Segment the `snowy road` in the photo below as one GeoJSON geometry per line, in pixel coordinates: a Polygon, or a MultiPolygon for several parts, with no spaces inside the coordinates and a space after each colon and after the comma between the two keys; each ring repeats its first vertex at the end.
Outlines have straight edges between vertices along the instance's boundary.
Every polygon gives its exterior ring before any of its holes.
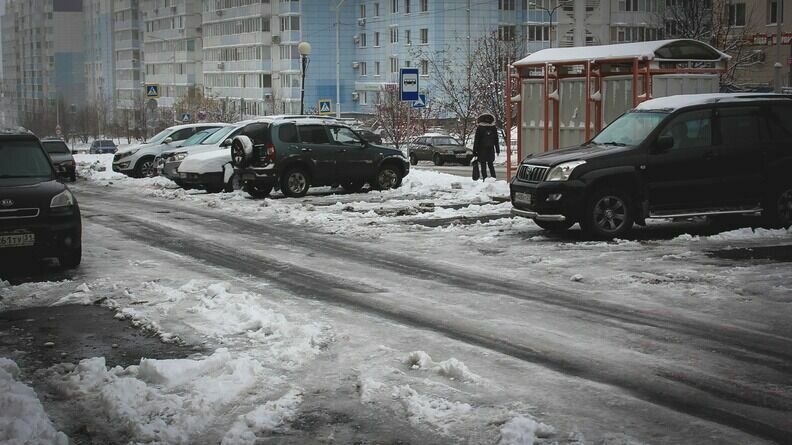
{"type": "Polygon", "coordinates": [[[86,253],[83,267],[65,282],[12,286],[1,292],[0,309],[16,309],[44,302],[96,302],[170,340],[220,352],[192,358],[203,371],[169,371],[166,361],[151,361],[116,372],[94,362],[37,373],[34,388],[59,388],[42,402],[57,426],[69,435],[87,423],[94,442],[133,440],[184,443],[250,443],[253,436],[281,443],[551,443],[572,444],[787,443],[792,434],[792,275],[787,257],[792,241],[788,231],[715,230],[697,223],[658,224],[636,232],[633,239],[607,243],[579,241],[576,230],[564,238],[547,234],[528,221],[509,218],[502,184],[471,185],[418,172],[402,191],[351,195],[320,192],[303,199],[250,200],[240,192],[218,195],[186,194],[159,180],[96,180],[75,186],[83,211],[86,253]],[[121,385],[127,378],[159,403],[139,408],[121,385]],[[207,395],[207,389],[188,385],[183,374],[228,388],[230,395],[207,395]],[[67,412],[76,408],[108,411],[95,422],[67,412]],[[100,424],[130,417],[121,434],[100,424]],[[218,370],[211,360],[235,363],[228,376],[218,370]],[[167,398],[176,394],[187,399],[178,411],[167,398]],[[165,425],[145,425],[157,414],[169,418],[165,425]],[[240,378],[242,365],[259,370],[240,378]],[[87,395],[91,390],[105,394],[99,401],[87,395]]]}

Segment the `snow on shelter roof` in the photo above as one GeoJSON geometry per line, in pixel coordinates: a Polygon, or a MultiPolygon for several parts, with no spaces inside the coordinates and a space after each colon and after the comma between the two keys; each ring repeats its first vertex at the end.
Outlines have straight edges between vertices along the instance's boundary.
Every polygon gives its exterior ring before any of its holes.
{"type": "Polygon", "coordinates": [[[719,102],[732,102],[744,100],[771,99],[782,99],[791,100],[792,96],[779,94],[757,93],[714,93],[712,94],[698,94],[678,95],[663,97],[646,101],[638,105],[635,109],[643,111],[656,110],[671,111],[690,106],[701,105],[719,102]]]}
{"type": "Polygon", "coordinates": [[[561,63],[611,60],[636,58],[650,60],[656,59],[669,60],[712,60],[716,61],[729,60],[730,56],[705,43],[690,39],[674,39],[657,41],[565,48],[549,48],[538,51],[514,63],[514,67],[537,65],[548,63],[561,63]]]}

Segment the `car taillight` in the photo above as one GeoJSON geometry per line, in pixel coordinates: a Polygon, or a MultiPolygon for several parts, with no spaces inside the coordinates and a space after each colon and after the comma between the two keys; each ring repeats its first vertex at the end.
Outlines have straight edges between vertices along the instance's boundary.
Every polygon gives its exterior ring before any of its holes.
{"type": "Polygon", "coordinates": [[[274,145],[268,145],[266,148],[266,159],[270,162],[274,162],[276,157],[276,149],[274,145]]]}

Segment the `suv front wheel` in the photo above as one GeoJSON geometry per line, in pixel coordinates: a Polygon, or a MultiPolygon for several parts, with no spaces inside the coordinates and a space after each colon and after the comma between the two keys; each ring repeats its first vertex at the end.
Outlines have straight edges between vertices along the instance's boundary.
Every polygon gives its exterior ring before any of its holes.
{"type": "Polygon", "coordinates": [[[310,182],[308,174],[304,169],[297,167],[289,170],[281,177],[281,190],[287,197],[301,197],[306,195],[310,186],[310,182]]]}
{"type": "Polygon", "coordinates": [[[600,239],[610,239],[622,236],[632,229],[634,218],[634,211],[628,194],[619,190],[607,188],[598,190],[593,193],[587,203],[586,212],[580,222],[583,231],[589,237],[600,239]]]}
{"type": "Polygon", "coordinates": [[[156,170],[154,161],[154,157],[148,156],[141,159],[138,163],[135,169],[135,176],[138,178],[147,178],[156,176],[156,170]]]}
{"type": "Polygon", "coordinates": [[[398,188],[402,182],[402,178],[401,173],[398,168],[392,165],[385,165],[380,169],[372,186],[378,190],[386,190],[398,188]]]}

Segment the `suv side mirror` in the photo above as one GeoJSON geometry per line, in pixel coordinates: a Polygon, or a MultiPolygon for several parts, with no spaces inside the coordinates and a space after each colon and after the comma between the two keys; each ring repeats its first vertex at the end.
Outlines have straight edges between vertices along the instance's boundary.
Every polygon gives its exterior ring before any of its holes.
{"type": "Polygon", "coordinates": [[[220,147],[227,147],[231,146],[233,142],[232,139],[228,138],[229,139],[225,139],[220,145],[220,147]]]}
{"type": "Polygon", "coordinates": [[[174,141],[173,140],[171,137],[166,138],[163,142],[165,143],[163,144],[169,144],[174,141]]]}
{"type": "Polygon", "coordinates": [[[658,138],[655,144],[653,152],[658,153],[664,152],[670,150],[674,145],[674,138],[670,136],[665,136],[658,138]]]}

